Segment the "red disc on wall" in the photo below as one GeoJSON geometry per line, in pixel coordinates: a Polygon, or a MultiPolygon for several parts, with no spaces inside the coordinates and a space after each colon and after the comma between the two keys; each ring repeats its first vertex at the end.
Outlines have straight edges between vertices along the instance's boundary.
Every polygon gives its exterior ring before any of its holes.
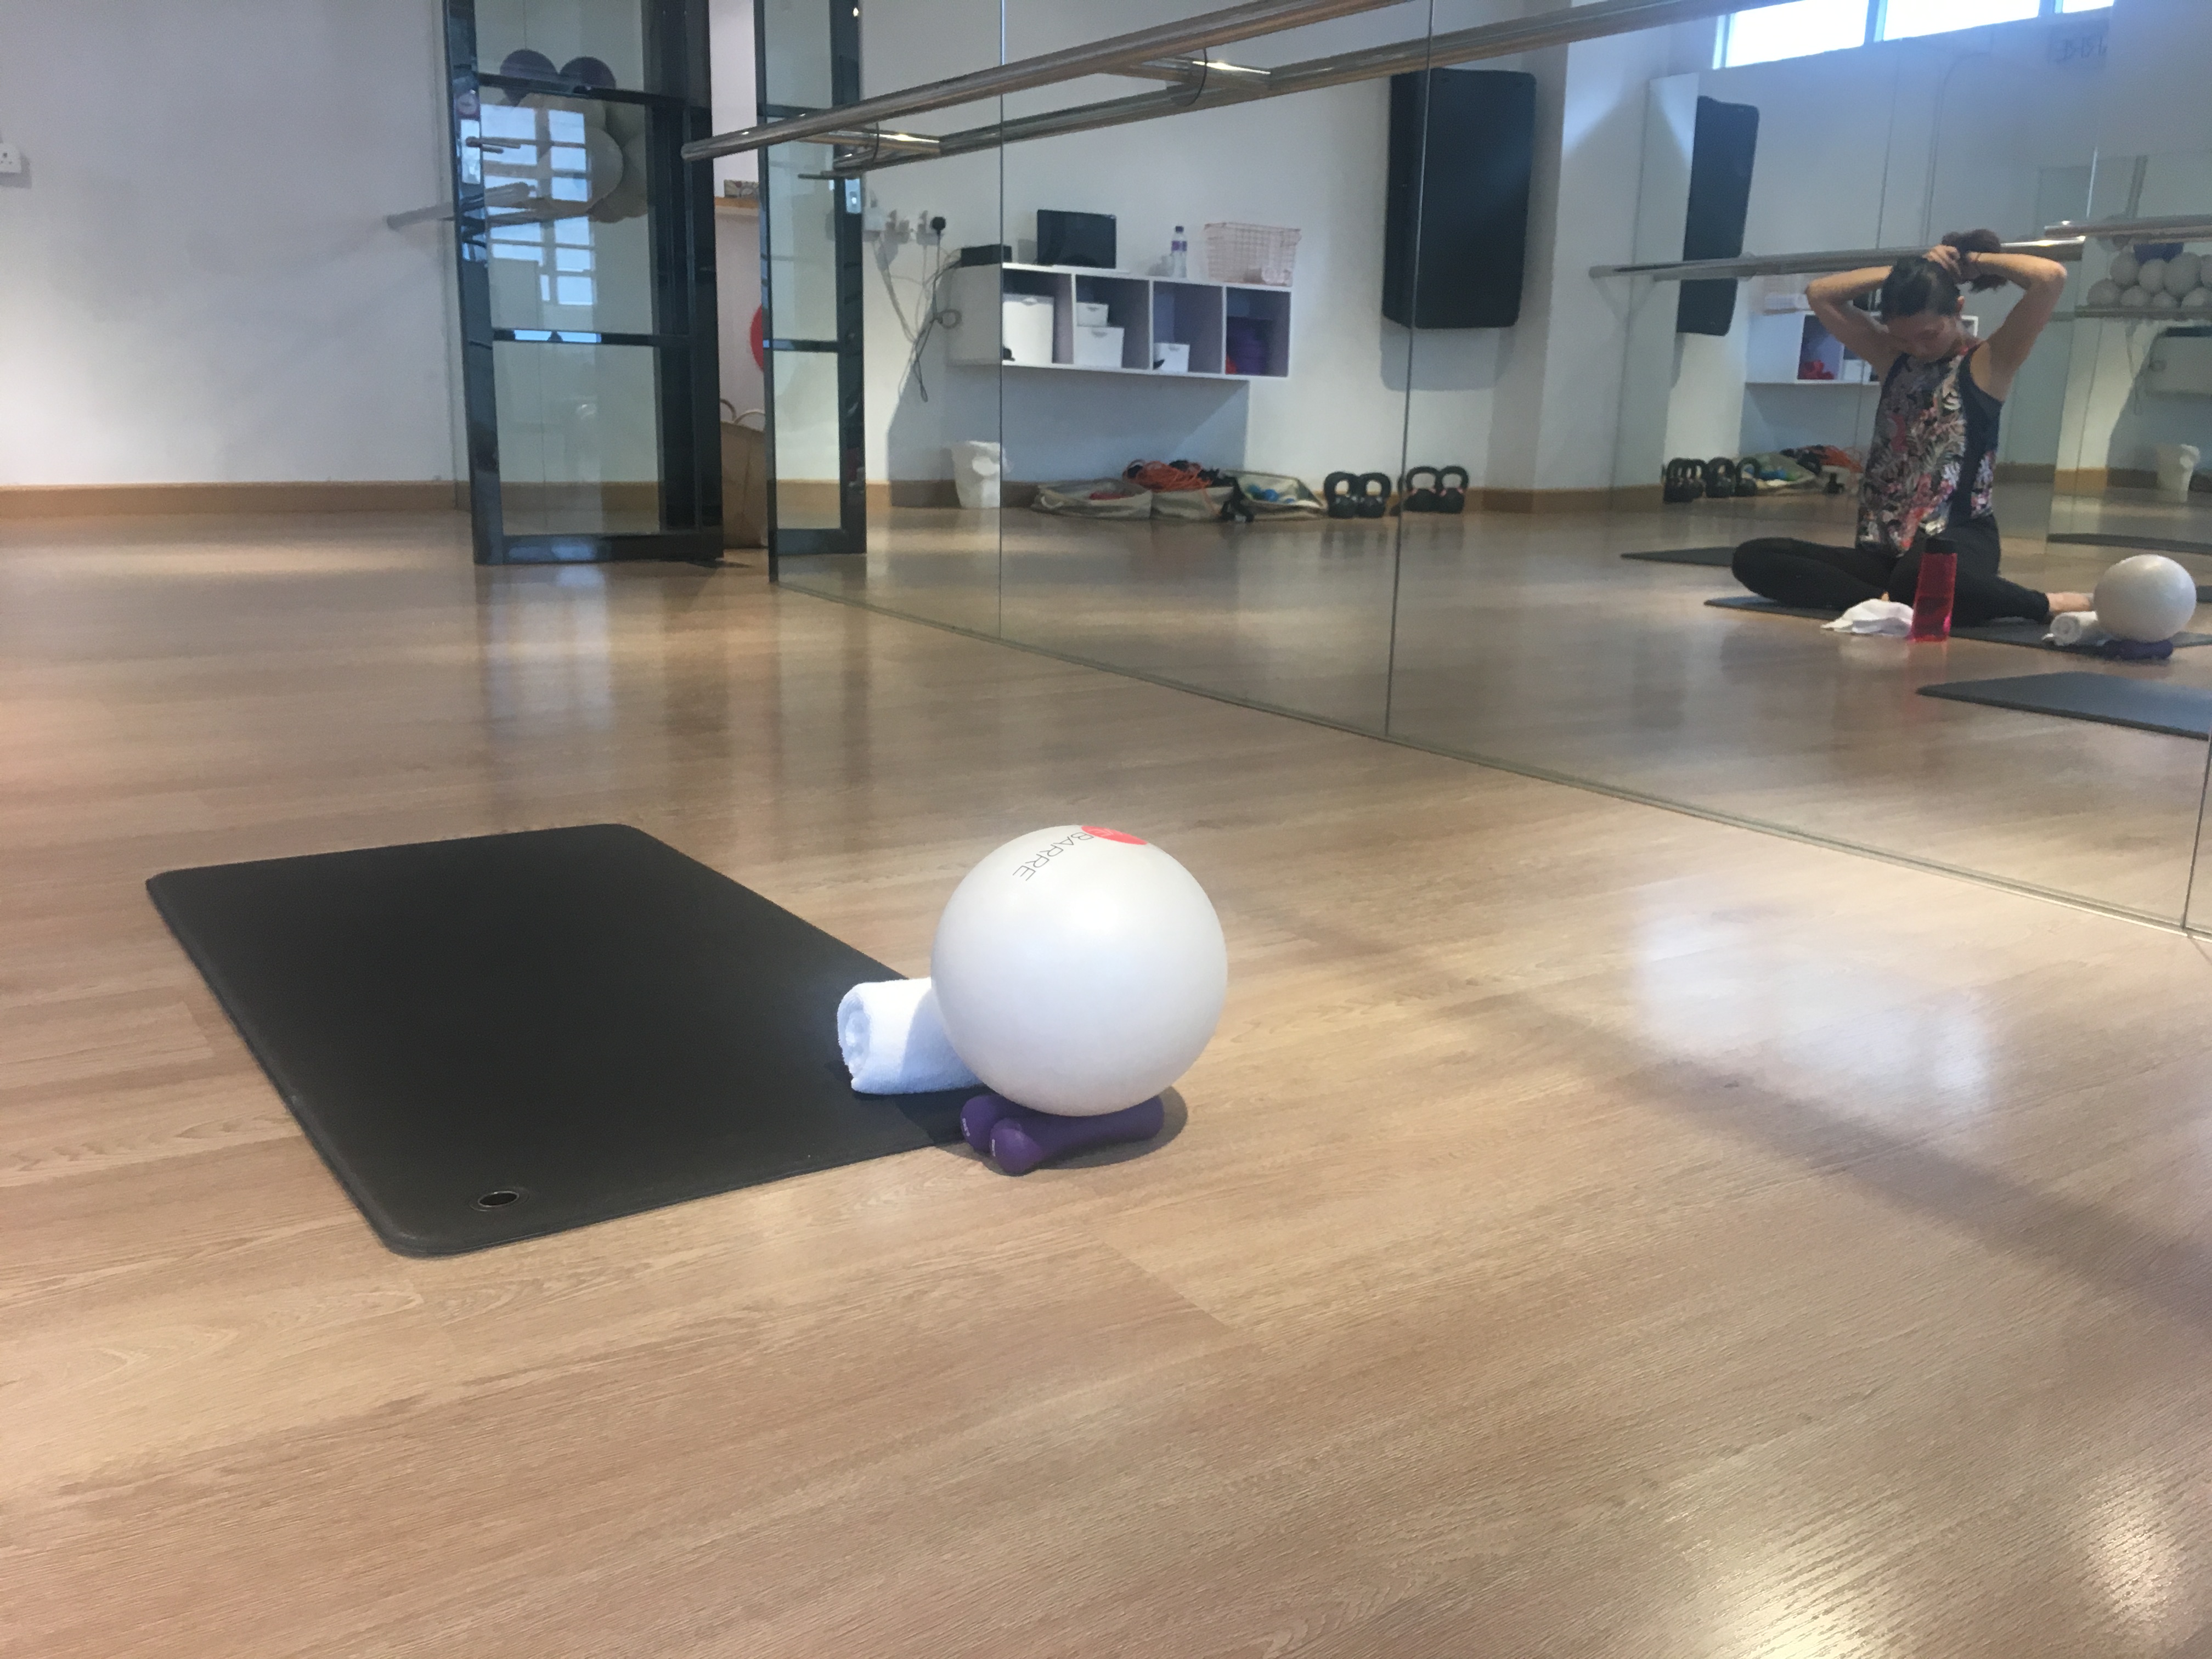
{"type": "Polygon", "coordinates": [[[765,370],[764,349],[765,327],[763,309],[757,307],[750,328],[750,341],[751,352],[757,368],[765,370]]]}

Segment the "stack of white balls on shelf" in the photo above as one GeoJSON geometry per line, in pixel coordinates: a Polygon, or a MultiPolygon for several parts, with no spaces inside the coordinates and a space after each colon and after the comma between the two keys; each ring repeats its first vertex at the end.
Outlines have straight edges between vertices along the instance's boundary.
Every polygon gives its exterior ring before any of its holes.
{"type": "Polygon", "coordinates": [[[2108,276],[2092,285],[2085,300],[2091,310],[2144,310],[2151,312],[2212,312],[2212,260],[2185,251],[2168,259],[2141,258],[2124,248],[2113,258],[2108,276]]]}

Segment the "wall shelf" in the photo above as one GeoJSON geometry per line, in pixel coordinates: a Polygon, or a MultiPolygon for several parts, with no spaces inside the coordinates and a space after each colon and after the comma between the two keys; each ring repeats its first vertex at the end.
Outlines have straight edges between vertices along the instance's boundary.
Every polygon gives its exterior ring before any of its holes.
{"type": "Polygon", "coordinates": [[[1165,380],[1287,379],[1290,370],[1290,291],[1287,288],[1208,283],[1083,267],[1014,264],[957,267],[947,276],[948,307],[960,313],[961,323],[947,330],[947,359],[955,364],[1078,373],[1134,374],[1165,380]],[[1006,357],[1005,302],[1010,296],[1029,296],[1049,301],[1052,319],[1050,359],[1006,357]],[[1077,305],[1102,305],[1107,307],[1107,326],[1121,329],[1121,363],[1077,363],[1077,305]],[[1157,369],[1155,346],[1166,342],[1188,346],[1188,370],[1157,369]]]}
{"type": "Polygon", "coordinates": [[[2165,326],[2212,326],[2212,309],[2153,309],[2147,307],[2116,308],[2097,308],[2081,307],[2071,312],[2061,313],[2055,320],[2118,320],[2157,324],[2165,326]]]}

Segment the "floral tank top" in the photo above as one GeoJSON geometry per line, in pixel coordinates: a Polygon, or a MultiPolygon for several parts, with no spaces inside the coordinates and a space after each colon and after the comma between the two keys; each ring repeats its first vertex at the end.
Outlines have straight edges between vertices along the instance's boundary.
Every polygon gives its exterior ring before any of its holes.
{"type": "Polygon", "coordinates": [[[1996,544],[1997,533],[1991,505],[2002,405],[1976,382],[1967,368],[1972,349],[1948,359],[1925,362],[1901,355],[1885,377],[1861,492],[1856,542],[1898,555],[1910,550],[1919,536],[1941,534],[1958,542],[1996,544]]]}

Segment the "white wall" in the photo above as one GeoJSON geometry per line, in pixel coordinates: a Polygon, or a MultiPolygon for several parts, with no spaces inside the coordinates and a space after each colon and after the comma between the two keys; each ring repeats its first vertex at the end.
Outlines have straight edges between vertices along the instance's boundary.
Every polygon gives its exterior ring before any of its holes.
{"type": "MultiPolygon", "coordinates": [[[[1380,315],[1389,83],[1376,82],[1014,147],[995,154],[881,171],[871,185],[886,211],[947,216],[946,246],[1030,240],[1039,206],[1115,213],[1122,266],[1145,271],[1166,251],[1175,224],[1187,226],[1194,276],[1203,274],[1202,226],[1214,220],[1285,225],[1301,229],[1292,301],[1291,377],[1285,382],[1161,381],[949,366],[934,343],[921,364],[930,401],[905,374],[906,346],[876,270],[869,271],[868,332],[869,475],[897,479],[947,477],[951,441],[1005,438],[1010,477],[1042,480],[1115,473],[1133,458],[1182,458],[1295,472],[1316,483],[1335,469],[1398,471],[1411,395],[1420,460],[1486,470],[1503,331],[1426,333],[1409,358],[1407,336],[1380,315]]],[[[997,8],[882,0],[868,11],[863,54],[869,92],[995,62],[997,8]]],[[[1056,0],[1009,9],[1006,52],[1016,58],[1188,13],[1188,4],[1056,0]]],[[[1240,44],[1223,55],[1264,66],[1419,33],[1429,9],[1410,6],[1240,44]]],[[[1102,77],[1006,100],[1007,114],[1130,94],[1146,83],[1102,77]]],[[[908,245],[890,256],[902,301],[914,310],[926,251],[908,245]]],[[[1518,3],[1462,5],[1440,28],[1519,12],[1518,3]]],[[[915,122],[939,131],[994,118],[988,106],[915,122]]]]}
{"type": "Polygon", "coordinates": [[[289,0],[8,0],[0,23],[0,132],[28,157],[28,173],[0,182],[0,485],[451,478],[456,471],[448,368],[452,254],[439,227],[390,231],[383,216],[440,201],[447,194],[438,14],[428,0],[364,6],[289,0]]]}

